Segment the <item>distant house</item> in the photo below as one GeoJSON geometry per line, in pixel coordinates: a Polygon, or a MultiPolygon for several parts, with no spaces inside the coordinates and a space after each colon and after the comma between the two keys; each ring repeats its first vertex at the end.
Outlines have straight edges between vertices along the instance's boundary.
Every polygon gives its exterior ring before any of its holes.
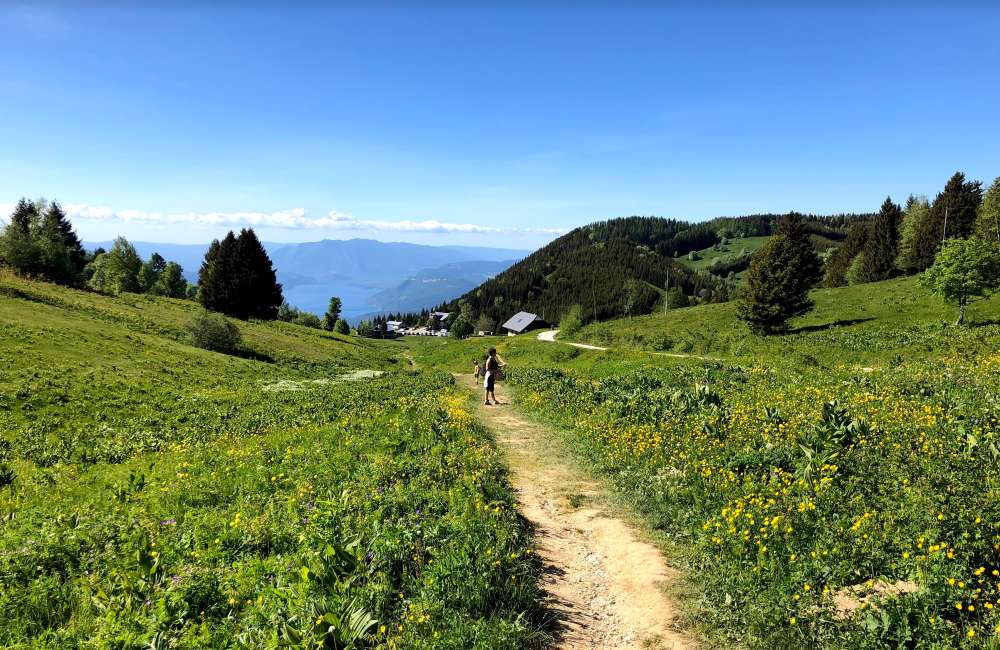
{"type": "Polygon", "coordinates": [[[450,317],[450,313],[446,312],[431,312],[431,316],[436,318],[442,322],[446,321],[450,317]]]}
{"type": "Polygon", "coordinates": [[[534,314],[522,311],[517,313],[502,325],[503,329],[507,330],[509,337],[536,329],[547,327],[547,323],[534,314]]]}
{"type": "Polygon", "coordinates": [[[395,332],[401,330],[403,325],[402,321],[386,321],[386,327],[387,331],[391,332],[395,332]]]}

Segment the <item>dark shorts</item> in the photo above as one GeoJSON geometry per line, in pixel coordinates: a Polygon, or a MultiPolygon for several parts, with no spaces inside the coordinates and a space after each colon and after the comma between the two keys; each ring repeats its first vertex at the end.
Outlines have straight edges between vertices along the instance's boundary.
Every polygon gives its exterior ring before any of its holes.
{"type": "Polygon", "coordinates": [[[496,374],[491,372],[486,380],[486,390],[492,392],[495,387],[495,380],[496,374]]]}

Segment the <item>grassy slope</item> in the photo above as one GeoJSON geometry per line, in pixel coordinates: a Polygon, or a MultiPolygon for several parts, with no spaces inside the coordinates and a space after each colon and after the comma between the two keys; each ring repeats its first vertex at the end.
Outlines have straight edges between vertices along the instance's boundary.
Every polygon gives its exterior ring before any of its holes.
{"type": "MultiPolygon", "coordinates": [[[[510,372],[509,384],[536,415],[567,428],[567,436],[671,544],[671,559],[684,565],[698,592],[688,603],[691,618],[717,646],[851,648],[915,647],[920,648],[995,647],[1000,624],[1000,514],[997,509],[1000,426],[1000,354],[1000,297],[976,304],[971,328],[950,327],[954,312],[908,278],[883,283],[816,292],[817,309],[793,323],[799,333],[764,339],[749,336],[730,305],[712,305],[588,327],[581,337],[600,343],[648,346],[669,334],[679,347],[720,355],[739,364],[692,361],[666,368],[642,367],[634,352],[583,352],[564,369],[538,368],[529,354],[510,372]],[[874,607],[845,612],[844,606],[875,584],[910,584],[915,593],[869,600],[874,607]]],[[[670,360],[645,353],[651,365],[670,360]]]]}
{"type": "Polygon", "coordinates": [[[598,344],[662,351],[716,355],[737,359],[771,358],[780,359],[791,350],[822,361],[830,350],[837,349],[836,359],[841,361],[872,362],[889,360],[898,355],[925,355],[928,346],[957,350],[995,346],[1000,336],[995,324],[1000,317],[1000,295],[973,304],[970,309],[971,320],[982,325],[951,331],[944,338],[941,333],[955,317],[954,309],[916,284],[915,278],[904,278],[885,282],[813,291],[816,308],[807,314],[792,320],[792,334],[765,338],[752,336],[736,317],[736,302],[703,305],[640,317],[591,324],[574,336],[574,340],[598,344]]]}
{"type": "Polygon", "coordinates": [[[722,246],[722,251],[717,251],[711,246],[695,252],[702,258],[694,261],[689,260],[687,256],[681,256],[677,258],[679,262],[690,268],[697,270],[707,270],[715,257],[723,258],[738,255],[740,251],[745,249],[747,253],[753,253],[763,246],[770,237],[764,236],[758,237],[734,238],[729,240],[729,244],[722,246]]]}
{"type": "Polygon", "coordinates": [[[442,373],[399,374],[395,353],[372,342],[281,323],[239,323],[254,358],[235,358],[190,347],[183,327],[198,307],[188,302],[129,295],[112,298],[0,275],[0,520],[0,645],[7,647],[147,647],[155,638],[174,647],[227,647],[239,638],[250,647],[265,647],[283,626],[314,639],[330,625],[314,626],[315,618],[360,604],[385,628],[376,637],[403,647],[463,647],[471,639],[482,647],[519,647],[534,643],[535,563],[524,554],[529,541],[515,514],[502,465],[486,435],[463,409],[465,398],[442,373]],[[311,565],[316,577],[336,570],[318,551],[359,538],[362,561],[354,582],[301,580],[298,566],[311,565]],[[389,378],[341,382],[339,376],[360,368],[390,370],[389,378]]]}

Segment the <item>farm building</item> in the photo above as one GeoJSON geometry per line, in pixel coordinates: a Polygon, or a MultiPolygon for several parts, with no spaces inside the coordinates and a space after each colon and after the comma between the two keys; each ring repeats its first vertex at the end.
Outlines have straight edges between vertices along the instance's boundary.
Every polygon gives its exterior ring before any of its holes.
{"type": "Polygon", "coordinates": [[[391,320],[386,322],[386,327],[387,331],[393,332],[398,331],[402,328],[403,324],[402,321],[395,321],[391,320]]]}
{"type": "Polygon", "coordinates": [[[548,324],[536,315],[531,313],[522,311],[517,313],[502,325],[503,329],[507,330],[509,336],[512,336],[540,328],[548,327],[548,324]]]}

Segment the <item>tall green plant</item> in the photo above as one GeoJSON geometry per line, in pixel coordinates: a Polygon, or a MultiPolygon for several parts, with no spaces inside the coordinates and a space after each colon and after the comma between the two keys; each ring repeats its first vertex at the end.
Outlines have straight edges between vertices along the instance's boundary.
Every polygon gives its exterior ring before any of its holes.
{"type": "Polygon", "coordinates": [[[975,228],[975,233],[984,239],[1000,243],[1000,176],[993,181],[993,182],[984,195],[983,200],[978,212],[975,228]]]}
{"type": "Polygon", "coordinates": [[[820,280],[820,261],[814,250],[800,215],[790,214],[779,222],[778,231],[755,256],[748,273],[747,285],[738,309],[739,318],[748,323],[753,330],[763,334],[779,332],[787,328],[787,320],[808,311],[814,306],[807,292],[820,280]]]}

